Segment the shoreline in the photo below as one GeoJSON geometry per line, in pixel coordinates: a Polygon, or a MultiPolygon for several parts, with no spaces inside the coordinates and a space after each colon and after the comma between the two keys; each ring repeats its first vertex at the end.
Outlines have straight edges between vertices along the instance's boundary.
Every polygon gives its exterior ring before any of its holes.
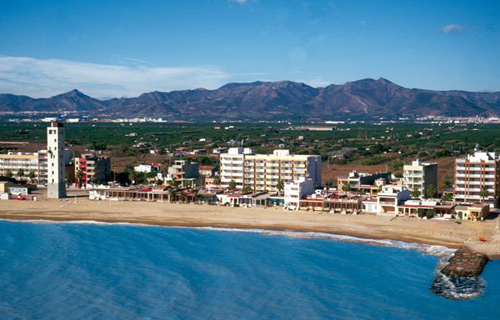
{"type": "Polygon", "coordinates": [[[75,222],[82,221],[110,223],[121,223],[165,227],[242,229],[242,231],[250,229],[290,232],[313,232],[344,236],[349,236],[369,240],[390,240],[430,245],[438,245],[455,249],[465,245],[473,250],[487,254],[490,259],[500,259],[500,230],[495,228],[495,221],[489,220],[481,222],[464,221],[458,226],[453,221],[437,220],[427,220],[399,217],[393,220],[393,216],[347,215],[300,211],[291,212],[273,208],[239,208],[212,206],[207,205],[141,202],[93,201],[79,198],[75,204],[72,199],[60,200],[44,200],[36,202],[9,201],[9,207],[0,207],[0,219],[12,221],[28,221],[41,220],[59,222],[75,222]],[[481,242],[478,238],[485,238],[488,242],[481,242]]]}

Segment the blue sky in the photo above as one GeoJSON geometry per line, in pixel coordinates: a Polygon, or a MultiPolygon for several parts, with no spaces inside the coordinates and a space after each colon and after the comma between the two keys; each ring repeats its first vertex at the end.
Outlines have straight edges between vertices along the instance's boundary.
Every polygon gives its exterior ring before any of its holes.
{"type": "Polygon", "coordinates": [[[86,93],[98,97],[131,96],[155,90],[166,91],[202,87],[213,89],[229,82],[292,80],[323,87],[330,83],[339,84],[364,78],[386,78],[403,86],[442,90],[454,89],[500,91],[500,1],[430,0],[411,1],[393,0],[245,0],[113,0],[19,1],[1,0],[0,5],[0,92],[44,97],[77,88],[86,93]]]}

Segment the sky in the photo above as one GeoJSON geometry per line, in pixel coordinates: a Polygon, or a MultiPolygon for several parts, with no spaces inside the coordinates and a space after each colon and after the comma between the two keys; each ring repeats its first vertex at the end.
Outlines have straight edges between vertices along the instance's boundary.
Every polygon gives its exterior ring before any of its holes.
{"type": "Polygon", "coordinates": [[[382,77],[405,87],[441,90],[500,91],[500,0],[217,0],[0,0],[0,93],[22,94],[34,97],[47,97],[75,89],[97,98],[132,97],[144,92],[202,88],[214,89],[230,82],[274,81],[291,80],[318,87],[363,79],[382,77]]]}

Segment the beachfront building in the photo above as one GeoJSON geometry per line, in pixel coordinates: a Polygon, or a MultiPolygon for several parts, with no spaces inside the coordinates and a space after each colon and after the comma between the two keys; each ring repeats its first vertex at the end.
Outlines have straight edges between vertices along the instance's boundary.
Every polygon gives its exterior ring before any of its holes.
{"type": "Polygon", "coordinates": [[[199,177],[199,163],[193,162],[186,160],[176,160],[173,165],[168,168],[168,173],[174,180],[178,181],[182,181],[185,179],[191,179],[199,177]]]}
{"type": "Polygon", "coordinates": [[[306,178],[301,178],[291,182],[286,182],[284,185],[284,203],[285,207],[293,208],[294,209],[298,209],[300,200],[305,196],[313,194],[315,190],[314,188],[314,184],[313,180],[309,178],[305,179],[306,178]]]}
{"type": "Polygon", "coordinates": [[[487,204],[471,204],[473,205],[465,206],[456,206],[455,208],[455,212],[459,220],[471,220],[475,221],[482,220],[488,216],[490,211],[490,206],[487,204]]]}
{"type": "Polygon", "coordinates": [[[83,186],[86,188],[88,184],[101,184],[105,183],[110,180],[111,174],[110,157],[106,156],[91,154],[83,154],[79,157],[75,158],[75,184],[79,187],[83,186]]]}
{"type": "Polygon", "coordinates": [[[494,152],[482,152],[476,151],[475,153],[464,158],[456,159],[455,164],[454,198],[456,202],[461,203],[478,203],[476,202],[486,203],[493,207],[497,206],[500,193],[500,159],[496,157],[494,152]]]}
{"type": "Polygon", "coordinates": [[[411,199],[411,192],[405,186],[399,185],[386,185],[382,187],[382,190],[378,193],[377,200],[377,214],[386,214],[397,215],[399,211],[398,212],[398,207],[405,201],[411,199]]]}
{"type": "Polygon", "coordinates": [[[10,152],[6,154],[0,154],[0,176],[6,176],[10,174],[18,180],[29,180],[30,171],[34,173],[34,177],[31,182],[34,182],[38,184],[46,184],[48,175],[47,164],[47,150],[42,150],[34,153],[14,152],[10,152]],[[20,171],[24,174],[20,176],[17,175],[20,171]]]}
{"type": "Polygon", "coordinates": [[[354,170],[347,175],[338,177],[337,182],[338,192],[343,191],[343,187],[347,186],[350,191],[362,192],[371,193],[377,193],[379,186],[388,183],[389,180],[388,173],[373,173],[375,174],[367,173],[359,173],[354,170]]]}
{"type": "Polygon", "coordinates": [[[66,197],[65,170],[65,133],[63,124],[55,120],[47,130],[47,139],[48,169],[47,197],[58,199],[66,197]]]}
{"type": "Polygon", "coordinates": [[[409,191],[418,190],[421,196],[426,196],[426,191],[431,184],[435,188],[435,192],[431,197],[435,197],[437,192],[438,174],[438,167],[437,163],[423,163],[418,160],[413,161],[411,165],[404,165],[403,172],[403,184],[409,191]]]}
{"type": "Polygon", "coordinates": [[[293,155],[287,150],[274,150],[273,154],[254,154],[250,148],[230,148],[228,152],[220,155],[220,166],[221,186],[227,188],[234,183],[234,187],[241,190],[248,187],[255,191],[279,191],[278,188],[279,181],[285,183],[300,179],[311,179],[316,187],[321,186],[321,156],[317,155],[293,155]]]}

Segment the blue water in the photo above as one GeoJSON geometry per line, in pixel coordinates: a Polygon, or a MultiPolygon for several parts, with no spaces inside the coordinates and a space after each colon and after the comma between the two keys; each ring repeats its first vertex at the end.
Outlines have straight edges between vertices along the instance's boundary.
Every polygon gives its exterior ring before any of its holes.
{"type": "Polygon", "coordinates": [[[476,299],[455,301],[434,295],[429,289],[433,279],[437,258],[411,250],[321,239],[304,239],[282,236],[265,236],[261,234],[188,229],[114,225],[41,224],[0,222],[0,319],[7,319],[440,319],[500,319],[500,261],[491,261],[482,275],[487,285],[484,294],[476,299]]]}

